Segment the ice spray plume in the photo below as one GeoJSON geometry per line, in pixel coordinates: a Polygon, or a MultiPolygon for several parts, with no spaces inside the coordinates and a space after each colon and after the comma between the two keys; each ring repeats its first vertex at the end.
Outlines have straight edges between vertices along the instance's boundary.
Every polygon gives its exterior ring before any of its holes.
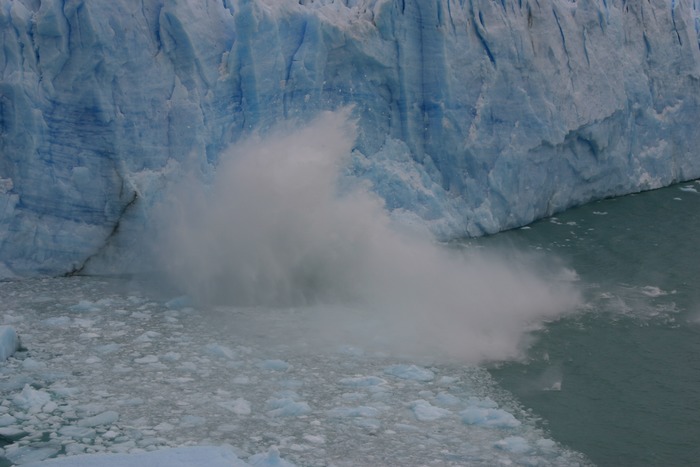
{"type": "Polygon", "coordinates": [[[357,132],[346,111],[324,113],[309,124],[291,130],[288,126],[237,144],[224,153],[212,185],[186,184],[175,191],[167,219],[161,258],[172,280],[184,291],[204,303],[249,306],[313,306],[320,311],[316,322],[328,324],[324,332],[338,332],[356,327],[359,322],[372,322],[374,334],[380,334],[402,351],[437,350],[468,361],[497,360],[518,357],[528,325],[570,311],[577,303],[577,293],[569,286],[544,279],[525,261],[504,260],[494,253],[465,253],[438,245],[428,238],[405,232],[393,225],[381,199],[370,191],[365,183],[343,176],[357,132]]]}

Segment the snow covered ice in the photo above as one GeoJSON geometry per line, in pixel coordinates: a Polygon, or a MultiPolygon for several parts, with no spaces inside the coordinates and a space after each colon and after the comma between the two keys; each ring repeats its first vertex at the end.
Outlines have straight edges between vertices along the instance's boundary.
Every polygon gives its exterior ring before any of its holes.
{"type": "Polygon", "coordinates": [[[0,454],[12,463],[34,465],[59,454],[45,465],[185,465],[189,458],[211,465],[491,465],[508,463],[534,465],[582,465],[586,459],[549,439],[535,418],[497,387],[484,369],[421,358],[408,361],[373,351],[349,353],[342,341],[323,348],[284,337],[310,325],[308,309],[240,308],[223,312],[192,307],[168,308],[170,298],[121,279],[75,278],[0,283],[3,318],[12,322],[26,347],[7,359],[0,369],[0,426],[3,442],[0,454]]]}

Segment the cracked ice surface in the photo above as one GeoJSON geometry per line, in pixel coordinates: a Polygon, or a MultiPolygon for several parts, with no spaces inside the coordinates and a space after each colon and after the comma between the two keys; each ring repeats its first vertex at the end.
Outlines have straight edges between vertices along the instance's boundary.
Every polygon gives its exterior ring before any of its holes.
{"type": "Polygon", "coordinates": [[[485,369],[419,359],[410,361],[336,342],[332,351],[287,340],[284,335],[304,335],[305,309],[197,309],[163,298],[116,279],[66,278],[0,283],[1,309],[4,323],[16,329],[25,347],[0,366],[0,456],[20,465],[53,457],[95,453],[133,454],[167,448],[200,445],[234,447],[235,456],[250,463],[276,461],[312,466],[339,465],[522,465],[585,465],[586,458],[555,443],[537,424],[537,420],[491,380],[485,369]]]}

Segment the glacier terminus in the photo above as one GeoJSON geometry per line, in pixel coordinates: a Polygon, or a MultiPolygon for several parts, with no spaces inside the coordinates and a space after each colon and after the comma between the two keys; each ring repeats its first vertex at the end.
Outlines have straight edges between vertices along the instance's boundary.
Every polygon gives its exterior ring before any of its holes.
{"type": "Polygon", "coordinates": [[[148,224],[166,186],[193,171],[205,182],[215,174],[222,150],[254,133],[263,135],[280,122],[304,122],[326,111],[345,111],[357,127],[347,174],[369,182],[395,218],[425,225],[440,239],[487,234],[514,227],[591,200],[653,188],[700,177],[700,0],[432,0],[179,0],[0,0],[0,278],[106,269],[104,257],[119,257],[148,224]]]}

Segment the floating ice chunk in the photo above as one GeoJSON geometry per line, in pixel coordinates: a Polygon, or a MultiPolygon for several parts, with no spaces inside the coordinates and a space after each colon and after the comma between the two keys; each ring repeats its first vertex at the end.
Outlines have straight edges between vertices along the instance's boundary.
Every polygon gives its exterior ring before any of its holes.
{"type": "Polygon", "coordinates": [[[468,400],[468,404],[471,406],[483,408],[497,408],[498,404],[489,397],[483,398],[470,397],[468,400]]]}
{"type": "Polygon", "coordinates": [[[141,358],[138,358],[134,360],[135,363],[144,364],[155,363],[159,361],[157,356],[153,355],[148,355],[141,358]]]}
{"type": "Polygon", "coordinates": [[[95,430],[89,427],[84,427],[78,426],[68,425],[60,428],[58,432],[61,436],[77,439],[90,438],[90,439],[94,438],[96,434],[95,430]]]}
{"type": "Polygon", "coordinates": [[[457,405],[461,402],[460,399],[455,396],[445,392],[440,392],[435,398],[436,402],[442,405],[451,406],[457,405]]]}
{"type": "Polygon", "coordinates": [[[54,327],[58,327],[62,328],[69,327],[71,323],[71,318],[66,316],[61,316],[57,317],[54,317],[43,320],[42,323],[47,326],[54,327]]]}
{"type": "Polygon", "coordinates": [[[230,348],[226,346],[214,343],[205,346],[205,351],[210,355],[215,357],[231,359],[235,359],[235,352],[230,348]]]}
{"type": "Polygon", "coordinates": [[[532,449],[528,442],[523,438],[519,436],[511,436],[498,441],[494,445],[495,447],[517,454],[523,454],[528,452],[532,449]]]}
{"type": "Polygon", "coordinates": [[[378,416],[380,412],[377,408],[366,406],[358,406],[356,407],[338,407],[327,411],[327,416],[335,418],[360,417],[373,418],[378,416]]]}
{"type": "MultiPolygon", "coordinates": [[[[218,403],[219,406],[228,410],[238,415],[249,415],[252,411],[250,402],[243,398],[239,398],[233,401],[227,401],[218,403]]],[[[274,407],[275,409],[279,409],[281,407],[274,407]]]]}
{"type": "Polygon", "coordinates": [[[150,341],[155,338],[160,337],[161,334],[155,331],[146,331],[146,332],[137,337],[133,342],[138,343],[152,342],[150,341]]]}
{"type": "Polygon", "coordinates": [[[177,352],[173,352],[171,351],[169,352],[168,352],[162,356],[162,359],[166,361],[172,362],[180,360],[181,356],[181,354],[177,352]]]}
{"type": "Polygon", "coordinates": [[[561,391],[562,385],[562,381],[560,380],[556,381],[555,381],[548,387],[546,387],[542,390],[547,391],[561,391]]]}
{"type": "Polygon", "coordinates": [[[276,447],[272,447],[267,453],[261,454],[257,454],[249,458],[248,461],[251,466],[258,467],[295,467],[295,465],[281,458],[279,452],[276,447]]]}
{"type": "Polygon", "coordinates": [[[417,420],[422,421],[434,421],[451,415],[451,411],[431,405],[428,401],[422,400],[417,400],[411,403],[411,407],[417,420]]]}
{"type": "Polygon", "coordinates": [[[279,417],[298,416],[305,415],[311,412],[311,409],[308,403],[303,401],[298,402],[290,397],[284,397],[286,398],[271,399],[267,401],[266,406],[268,410],[267,415],[274,417],[279,417]]]}
{"type": "Polygon", "coordinates": [[[31,465],[31,463],[42,461],[56,455],[60,449],[59,447],[49,446],[36,448],[30,445],[21,447],[17,449],[7,449],[5,455],[9,460],[15,464],[22,465],[31,465]]]}
{"type": "Polygon", "coordinates": [[[101,437],[107,440],[112,440],[118,436],[119,434],[120,433],[110,430],[108,430],[108,431],[102,434],[101,437]]]}
{"type": "Polygon", "coordinates": [[[80,389],[73,387],[66,387],[60,386],[62,387],[51,387],[50,390],[55,396],[59,398],[63,398],[72,397],[80,393],[80,389]]]}
{"type": "Polygon", "coordinates": [[[448,386],[453,384],[461,380],[457,377],[447,376],[443,376],[438,379],[437,383],[443,386],[448,386]]]}
{"type": "Polygon", "coordinates": [[[175,427],[171,424],[167,422],[163,422],[153,427],[154,430],[160,432],[165,432],[172,431],[175,427]]]}
{"type": "Polygon", "coordinates": [[[316,444],[324,444],[326,441],[324,437],[320,435],[304,434],[303,439],[311,443],[316,444]]]}
{"type": "Polygon", "coordinates": [[[382,385],[386,384],[386,380],[375,376],[358,376],[356,377],[342,378],[339,383],[345,386],[358,388],[363,387],[368,387],[382,385]]]}
{"type": "Polygon", "coordinates": [[[375,418],[367,417],[357,417],[353,419],[353,424],[360,427],[365,429],[372,433],[376,433],[381,427],[381,421],[375,418]]]}
{"type": "Polygon", "coordinates": [[[51,401],[47,402],[42,408],[42,412],[47,413],[51,413],[55,411],[58,407],[58,406],[55,402],[51,401]]]}
{"type": "Polygon", "coordinates": [[[102,354],[111,354],[117,352],[121,347],[120,345],[115,343],[110,343],[112,344],[107,344],[96,347],[97,352],[101,353],[102,354]]]}
{"type": "Polygon", "coordinates": [[[0,362],[4,361],[15,353],[20,345],[19,339],[15,330],[12,326],[2,325],[4,326],[0,326],[0,362]]]}
{"type": "Polygon", "coordinates": [[[4,380],[0,380],[0,391],[6,392],[13,391],[17,391],[24,387],[27,384],[31,383],[32,379],[26,375],[11,375],[8,379],[4,380]]]}
{"type": "Polygon", "coordinates": [[[20,439],[28,434],[28,433],[23,430],[19,427],[15,426],[9,426],[5,427],[0,427],[0,435],[5,441],[9,440],[10,441],[14,441],[20,439]]]}
{"type": "Polygon", "coordinates": [[[12,398],[13,403],[22,409],[31,412],[39,412],[44,405],[50,401],[51,397],[49,393],[41,390],[36,390],[27,384],[26,383],[20,394],[16,395],[12,398]]]}
{"type": "Polygon", "coordinates": [[[186,427],[190,427],[201,426],[206,423],[206,418],[200,416],[190,415],[184,415],[180,421],[180,425],[186,427]]]}
{"type": "Polygon", "coordinates": [[[78,312],[95,312],[100,311],[100,307],[95,303],[88,300],[81,300],[78,304],[74,305],[69,308],[71,311],[78,312]]]}
{"type": "Polygon", "coordinates": [[[388,367],[384,369],[384,373],[403,379],[425,382],[434,380],[435,375],[432,371],[415,365],[397,364],[388,367]]]}
{"type": "Polygon", "coordinates": [[[348,345],[344,345],[342,346],[341,346],[337,349],[338,353],[345,355],[357,357],[363,356],[364,354],[364,350],[360,348],[348,345]]]}
{"type": "Polygon", "coordinates": [[[94,427],[102,425],[106,425],[115,423],[119,418],[119,413],[114,411],[106,411],[91,417],[85,418],[77,422],[80,427],[94,427]]]}
{"type": "Polygon", "coordinates": [[[17,420],[16,418],[8,414],[3,414],[5,415],[0,416],[0,427],[6,427],[14,424],[17,420]]]}
{"type": "Polygon", "coordinates": [[[355,401],[366,398],[367,396],[366,394],[357,392],[354,392],[350,393],[343,393],[341,396],[342,399],[346,401],[355,401]]]}
{"type": "Polygon", "coordinates": [[[545,438],[540,438],[542,439],[537,440],[536,444],[538,448],[544,451],[550,451],[555,449],[556,448],[556,444],[553,440],[545,438]]]}
{"type": "Polygon", "coordinates": [[[278,371],[285,371],[289,370],[291,366],[286,362],[282,360],[267,360],[260,363],[258,366],[263,369],[278,371]]]}
{"type": "Polygon", "coordinates": [[[686,192],[698,193],[697,189],[691,185],[687,185],[685,186],[679,187],[680,190],[686,192]]]}
{"type": "Polygon", "coordinates": [[[463,423],[470,425],[475,425],[500,428],[512,428],[520,426],[522,422],[518,421],[512,414],[501,409],[472,406],[460,412],[463,423]]]}
{"type": "Polygon", "coordinates": [[[187,296],[180,296],[172,299],[164,303],[166,307],[172,310],[179,310],[188,307],[192,307],[192,300],[187,296]]]}
{"type": "MultiPolygon", "coordinates": [[[[28,467],[128,467],[138,466],[161,467],[190,467],[195,466],[218,467],[245,467],[249,465],[238,458],[231,447],[223,446],[218,447],[210,446],[192,446],[129,454],[97,454],[73,456],[54,459],[28,464],[28,467]]],[[[255,464],[260,466],[269,465],[285,466],[281,464],[255,464]]]]}

